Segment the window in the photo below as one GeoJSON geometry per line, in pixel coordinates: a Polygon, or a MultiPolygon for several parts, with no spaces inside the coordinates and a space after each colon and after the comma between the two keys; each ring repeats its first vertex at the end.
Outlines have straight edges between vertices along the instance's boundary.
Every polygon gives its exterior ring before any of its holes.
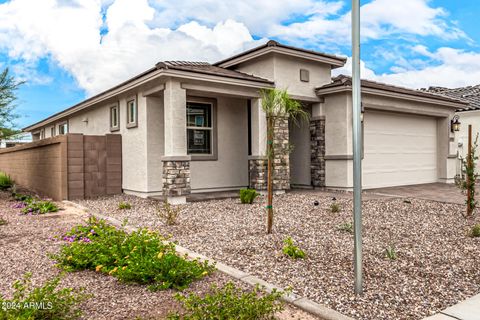
{"type": "Polygon", "coordinates": [[[40,131],[40,139],[45,139],[45,131],[46,130],[42,129],[40,131]]]}
{"type": "Polygon", "coordinates": [[[62,135],[63,135],[68,133],[68,123],[66,122],[59,124],[59,134],[62,135]]]}
{"type": "Polygon", "coordinates": [[[132,98],[132,99],[127,100],[127,128],[132,128],[137,126],[137,103],[136,98],[132,98]]]}
{"type": "Polygon", "coordinates": [[[51,133],[50,131],[51,137],[54,137],[56,135],[55,130],[55,126],[51,127],[51,131],[50,129],[51,133]]]}
{"type": "Polygon", "coordinates": [[[213,103],[193,102],[187,102],[187,153],[194,155],[214,155],[212,146],[213,144],[213,116],[212,118],[213,107],[213,103]]]}
{"type": "Polygon", "coordinates": [[[309,70],[304,69],[300,69],[300,80],[303,82],[309,82],[309,70]]]}
{"type": "Polygon", "coordinates": [[[119,109],[118,104],[116,105],[111,107],[110,110],[110,131],[115,131],[119,130],[120,125],[119,124],[119,109]]]}

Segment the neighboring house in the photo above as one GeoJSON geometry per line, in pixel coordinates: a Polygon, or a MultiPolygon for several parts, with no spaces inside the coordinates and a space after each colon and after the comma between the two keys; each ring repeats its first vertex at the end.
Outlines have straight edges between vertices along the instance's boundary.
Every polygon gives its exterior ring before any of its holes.
{"type": "MultiPolygon", "coordinates": [[[[183,201],[189,193],[231,190],[249,186],[261,189],[266,188],[266,119],[261,107],[259,89],[278,88],[287,89],[290,95],[302,103],[311,115],[309,122],[297,125],[282,123],[281,127],[284,138],[294,145],[294,151],[276,165],[277,177],[275,184],[277,189],[321,187],[351,189],[353,185],[352,162],[351,79],[345,76],[331,78],[331,70],[345,65],[345,58],[313,51],[296,48],[270,41],[263,45],[216,63],[166,61],[119,85],[26,128],[37,139],[65,133],[80,133],[96,135],[109,133],[122,134],[123,154],[123,192],[141,196],[166,195],[176,201],[183,201]]],[[[455,174],[456,147],[452,142],[454,138],[449,126],[456,109],[464,108],[466,103],[458,99],[367,81],[363,81],[364,130],[364,187],[369,188],[436,182],[452,182],[455,174]]]]}
{"type": "Polygon", "coordinates": [[[16,146],[32,142],[32,137],[30,133],[21,132],[23,133],[21,133],[16,134],[12,135],[5,138],[1,138],[0,141],[0,148],[7,148],[16,146]]]}
{"type": "MultiPolygon", "coordinates": [[[[470,86],[457,88],[431,87],[425,90],[426,91],[468,101],[469,105],[463,108],[457,110],[458,119],[460,123],[460,130],[457,135],[458,149],[458,158],[465,158],[468,147],[468,126],[472,124],[472,141],[474,142],[477,134],[480,133],[480,85],[470,86]]],[[[457,173],[460,174],[461,164],[459,160],[457,167],[457,173]]],[[[480,163],[477,163],[477,167],[480,167],[480,163]]]]}

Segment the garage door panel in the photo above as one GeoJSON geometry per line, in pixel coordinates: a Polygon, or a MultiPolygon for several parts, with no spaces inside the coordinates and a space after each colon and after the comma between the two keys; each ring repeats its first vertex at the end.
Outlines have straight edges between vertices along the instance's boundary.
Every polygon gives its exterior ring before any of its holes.
{"type": "Polygon", "coordinates": [[[369,188],[437,182],[437,135],[436,118],[427,117],[367,111],[365,115],[365,131],[364,135],[365,153],[363,164],[363,184],[365,188],[369,188]]]}

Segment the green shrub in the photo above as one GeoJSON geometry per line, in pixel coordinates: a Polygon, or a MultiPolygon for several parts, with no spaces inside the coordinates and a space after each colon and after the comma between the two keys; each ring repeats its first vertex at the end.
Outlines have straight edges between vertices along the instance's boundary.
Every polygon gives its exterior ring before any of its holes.
{"type": "Polygon", "coordinates": [[[385,249],[385,255],[388,259],[392,260],[396,260],[397,259],[397,255],[396,250],[394,246],[387,246],[385,249]]]}
{"type": "Polygon", "coordinates": [[[337,230],[350,233],[353,233],[353,224],[351,223],[344,223],[340,225],[337,228],[337,230]]]}
{"type": "Polygon", "coordinates": [[[5,225],[8,223],[5,219],[1,218],[0,219],[0,226],[5,225]]]}
{"type": "Polygon", "coordinates": [[[177,255],[174,244],[168,241],[157,233],[146,229],[141,229],[130,234],[107,224],[101,220],[90,218],[88,224],[75,227],[62,238],[69,244],[63,245],[59,253],[50,257],[58,262],[59,267],[67,271],[72,271],[89,269],[115,276],[121,281],[148,284],[151,290],[160,290],[170,288],[182,290],[195,280],[203,277],[214,271],[214,266],[206,262],[200,262],[196,260],[188,260],[184,257],[177,255]]]}
{"type": "Polygon", "coordinates": [[[13,193],[13,196],[16,201],[20,201],[24,202],[29,203],[32,201],[33,201],[33,197],[31,195],[27,195],[18,193],[13,193]]]}
{"type": "Polygon", "coordinates": [[[228,282],[223,288],[219,288],[214,285],[209,292],[203,298],[193,293],[186,295],[182,295],[178,294],[174,297],[183,304],[183,308],[187,311],[182,315],[176,313],[170,314],[167,319],[172,320],[180,319],[189,320],[216,319],[228,319],[251,320],[274,319],[275,313],[283,310],[283,305],[279,300],[282,294],[274,290],[269,295],[257,286],[252,292],[245,292],[241,289],[236,287],[232,282],[228,282]]]}
{"type": "Polygon", "coordinates": [[[51,212],[55,212],[59,211],[59,209],[57,205],[51,201],[47,200],[43,200],[31,198],[26,199],[24,202],[26,206],[21,210],[25,214],[34,213],[39,214],[43,214],[51,212]]]}
{"type": "Polygon", "coordinates": [[[17,280],[13,285],[14,290],[13,299],[7,300],[0,294],[0,319],[5,320],[25,320],[48,319],[69,320],[78,318],[83,314],[77,305],[91,297],[91,295],[85,294],[83,289],[73,289],[71,288],[57,289],[60,281],[60,276],[47,281],[42,287],[32,287],[31,282],[31,273],[26,273],[22,280],[17,280]]]}
{"type": "Polygon", "coordinates": [[[163,203],[163,208],[159,208],[157,207],[156,211],[158,216],[162,219],[165,220],[166,225],[173,225],[177,224],[177,220],[179,215],[180,215],[181,208],[180,206],[176,207],[172,207],[170,203],[166,200],[163,203]]]}
{"type": "Polygon", "coordinates": [[[305,258],[305,252],[295,245],[293,240],[291,237],[287,237],[287,238],[283,240],[284,244],[282,251],[284,254],[294,259],[303,258],[301,259],[305,258]]]}
{"type": "Polygon", "coordinates": [[[254,201],[256,197],[260,195],[255,189],[241,189],[240,192],[240,200],[242,204],[252,204],[254,201]]]}
{"type": "Polygon", "coordinates": [[[480,223],[478,223],[472,227],[471,232],[471,236],[474,237],[480,237],[480,223]]]}
{"type": "Polygon", "coordinates": [[[132,207],[130,203],[126,202],[120,202],[118,205],[118,209],[123,210],[128,210],[132,208],[130,207],[132,207]]]}
{"type": "Polygon", "coordinates": [[[14,181],[12,180],[10,176],[3,172],[0,172],[0,190],[6,190],[10,188],[14,185],[14,181]]]}
{"type": "Polygon", "coordinates": [[[334,202],[330,205],[330,209],[332,213],[335,213],[340,212],[341,209],[338,203],[334,202]]]}

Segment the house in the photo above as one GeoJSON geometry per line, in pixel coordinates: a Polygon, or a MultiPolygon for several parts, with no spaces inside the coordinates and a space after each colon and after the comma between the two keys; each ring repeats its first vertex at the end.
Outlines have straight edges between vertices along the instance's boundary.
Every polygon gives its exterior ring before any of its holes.
{"type": "Polygon", "coordinates": [[[32,142],[32,138],[30,133],[19,133],[3,138],[0,139],[0,149],[13,147],[16,146],[29,143],[32,142]]]}
{"type": "MultiPolygon", "coordinates": [[[[480,85],[475,86],[471,86],[455,88],[435,87],[429,87],[426,91],[451,97],[464,100],[468,102],[468,106],[461,108],[457,110],[458,121],[460,122],[460,127],[457,136],[458,140],[458,158],[465,158],[467,153],[468,145],[468,126],[472,124],[472,140],[474,141],[477,134],[480,133],[480,85]]],[[[457,173],[460,174],[460,162],[457,167],[457,173]]],[[[480,164],[476,164],[478,168],[480,164]]]]}
{"type": "MultiPolygon", "coordinates": [[[[292,153],[276,161],[275,189],[326,187],[348,190],[352,188],[352,122],[351,79],[343,75],[332,79],[331,70],[345,65],[346,58],[285,45],[270,40],[265,44],[213,64],[198,62],[163,61],[141,74],[108,90],[25,128],[37,140],[61,134],[76,133],[99,135],[110,133],[122,135],[122,183],[124,192],[144,197],[164,194],[173,202],[182,202],[189,193],[234,190],[244,187],[266,188],[266,119],[261,107],[260,89],[278,88],[287,89],[291,97],[301,102],[311,116],[309,122],[296,125],[283,120],[277,129],[283,142],[295,145],[292,153]]],[[[455,174],[456,145],[449,124],[457,109],[465,107],[465,102],[455,98],[363,80],[364,136],[364,187],[369,188],[437,182],[452,182],[455,174]]]]}

